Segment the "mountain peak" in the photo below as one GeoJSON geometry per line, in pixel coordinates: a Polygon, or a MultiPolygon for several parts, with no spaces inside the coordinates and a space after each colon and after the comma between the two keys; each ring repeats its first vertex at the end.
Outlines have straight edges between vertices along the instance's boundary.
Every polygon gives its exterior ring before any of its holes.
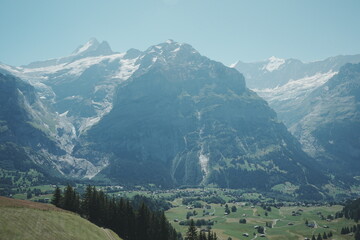
{"type": "Polygon", "coordinates": [[[145,52],[147,54],[154,56],[154,55],[159,58],[162,58],[170,60],[174,60],[179,58],[184,58],[185,56],[189,56],[194,54],[199,55],[198,51],[194,49],[191,45],[184,43],[180,43],[170,39],[162,43],[149,47],[145,52]]]}
{"type": "Polygon", "coordinates": [[[22,67],[33,68],[46,67],[60,64],[72,62],[82,58],[91,57],[103,56],[110,55],[114,53],[109,45],[106,41],[104,41],[100,43],[99,42],[96,38],[90,38],[85,44],[81,45],[73,51],[73,53],[69,56],[64,57],[55,59],[51,59],[43,61],[36,61],[22,67]]]}
{"type": "Polygon", "coordinates": [[[170,50],[170,51],[181,46],[182,45],[184,45],[175,41],[170,39],[162,43],[160,43],[156,45],[154,45],[147,49],[151,52],[152,51],[160,52],[159,51],[160,50],[166,51],[170,50]]]}
{"type": "Polygon", "coordinates": [[[278,69],[279,67],[285,63],[285,59],[278,58],[274,56],[272,56],[268,59],[268,63],[263,67],[263,70],[267,70],[267,71],[271,72],[278,69]]]}
{"type": "Polygon", "coordinates": [[[177,43],[172,39],[168,39],[166,42],[166,43],[170,44],[177,43]]]}
{"type": "Polygon", "coordinates": [[[84,44],[79,46],[79,47],[74,50],[73,55],[78,55],[87,51],[94,49],[96,49],[99,45],[100,44],[96,38],[92,38],[84,44]]]}
{"type": "Polygon", "coordinates": [[[83,57],[90,56],[95,56],[108,55],[113,53],[109,45],[106,41],[104,41],[100,43],[99,42],[96,38],[92,38],[84,44],[78,47],[72,54],[74,56],[85,56],[83,57]]]}

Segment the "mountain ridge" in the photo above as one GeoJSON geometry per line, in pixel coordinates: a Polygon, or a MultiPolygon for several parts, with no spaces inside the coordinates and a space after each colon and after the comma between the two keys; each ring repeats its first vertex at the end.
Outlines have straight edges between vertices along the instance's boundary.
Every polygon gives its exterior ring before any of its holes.
{"type": "Polygon", "coordinates": [[[282,64],[277,66],[277,68],[271,68],[272,71],[269,71],[265,68],[272,62],[270,58],[263,61],[247,63],[239,61],[231,66],[232,67],[243,73],[247,81],[248,87],[252,89],[261,89],[281,87],[289,81],[303,78],[313,76],[319,73],[335,72],[339,71],[340,67],[347,63],[356,63],[360,62],[360,54],[353,55],[340,55],[333,57],[329,57],[323,60],[308,62],[303,62],[300,60],[292,58],[288,59],[278,59],[282,64]]]}
{"type": "Polygon", "coordinates": [[[114,54],[114,53],[111,49],[110,45],[105,41],[99,43],[97,39],[92,37],[89,41],[82,45],[76,48],[70,56],[40,61],[32,62],[26,65],[21,66],[21,67],[26,68],[34,68],[47,67],[53,65],[64,64],[72,62],[80,59],[85,57],[89,57],[104,56],[114,54]]]}
{"type": "MultiPolygon", "coordinates": [[[[121,183],[126,181],[133,184],[150,182],[164,186],[170,186],[212,184],[223,187],[237,188],[252,187],[269,191],[279,186],[294,185],[294,195],[303,190],[300,186],[310,186],[322,192],[326,183],[332,183],[328,177],[322,173],[318,164],[303,152],[299,143],[278,119],[275,113],[263,99],[246,87],[244,76],[234,69],[226,67],[221,63],[206,58],[189,45],[170,40],[150,47],[143,52],[132,48],[125,53],[113,53],[109,55],[91,56],[84,55],[72,62],[33,68],[19,67],[2,67],[7,71],[34,85],[41,102],[49,108],[56,117],[55,138],[66,154],[50,156],[64,175],[80,178],[107,179],[121,183]],[[61,167],[66,161],[66,168],[61,167]]],[[[271,64],[266,71],[276,72],[287,63],[273,57],[271,64]]],[[[81,53],[90,48],[85,44],[74,52],[81,53]]]]}

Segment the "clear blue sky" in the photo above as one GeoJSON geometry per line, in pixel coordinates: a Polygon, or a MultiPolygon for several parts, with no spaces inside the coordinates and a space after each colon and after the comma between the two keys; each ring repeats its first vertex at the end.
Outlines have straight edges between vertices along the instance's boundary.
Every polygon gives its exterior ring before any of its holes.
{"type": "Polygon", "coordinates": [[[0,62],[17,66],[37,60],[41,60],[69,55],[75,48],[92,37],[108,41],[114,51],[123,52],[130,48],[136,48],[143,50],[150,46],[170,39],[191,44],[204,55],[228,65],[238,60],[252,61],[265,59],[273,55],[283,58],[297,58],[304,61],[313,61],[340,54],[360,54],[360,0],[218,0],[60,0],[0,0],[0,62]]]}

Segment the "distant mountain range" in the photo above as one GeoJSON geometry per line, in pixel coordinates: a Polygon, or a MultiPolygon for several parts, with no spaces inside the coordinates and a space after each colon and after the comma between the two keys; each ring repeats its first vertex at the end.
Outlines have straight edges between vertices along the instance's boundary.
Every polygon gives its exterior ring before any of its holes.
{"type": "Polygon", "coordinates": [[[239,61],[231,65],[231,67],[235,68],[239,71],[244,74],[247,86],[251,89],[261,89],[259,90],[278,88],[288,84],[290,82],[303,81],[301,82],[309,84],[313,82],[317,82],[319,78],[325,78],[329,79],[331,76],[339,71],[341,67],[347,63],[360,63],[360,54],[356,55],[342,55],[325,59],[326,60],[304,63],[297,59],[285,59],[277,58],[273,56],[266,60],[252,63],[247,63],[239,61]],[[311,77],[315,79],[308,79],[311,77]]]}
{"type": "MultiPolygon", "coordinates": [[[[328,188],[343,187],[335,172],[323,171],[321,164],[326,160],[310,152],[301,137],[301,133],[290,128],[303,145],[291,134],[264,100],[246,87],[246,78],[236,70],[203,56],[190,46],[169,40],[142,51],[131,49],[125,53],[114,53],[106,42],[99,43],[96,39],[92,39],[67,57],[32,63],[17,68],[0,63],[1,80],[4,87],[0,88],[1,107],[0,112],[1,130],[7,134],[0,137],[0,145],[14,144],[22,149],[30,149],[35,154],[28,154],[25,160],[39,166],[46,164],[60,175],[68,177],[83,178],[129,184],[143,184],[152,183],[168,187],[184,185],[211,185],[234,188],[256,188],[260,190],[285,192],[300,197],[314,191],[325,197],[328,188]],[[8,99],[15,100],[8,104],[8,99]],[[36,158],[43,158],[42,163],[36,158]],[[307,155],[303,149],[312,155],[307,155]]],[[[257,64],[259,71],[266,71],[269,76],[291,64],[286,60],[272,58],[265,64],[257,64]]],[[[250,63],[248,72],[238,67],[247,65],[239,62],[235,67],[249,79],[249,85],[254,87],[260,75],[250,63]]],[[[314,70],[295,75],[304,78],[310,73],[321,74],[325,79],[316,82],[324,82],[339,70],[335,67],[319,73],[314,70]]],[[[279,83],[266,86],[285,86],[291,82],[275,78],[279,83]]],[[[356,65],[348,65],[349,73],[347,78],[351,78],[356,65]]],[[[297,120],[295,129],[300,129],[306,125],[297,120]]],[[[0,163],[10,162],[3,153],[0,163]]],[[[302,98],[306,98],[310,94],[306,92],[302,98]]],[[[337,62],[330,66],[342,65],[337,62]]],[[[262,96],[261,90],[256,90],[262,96]]],[[[355,144],[355,150],[360,148],[355,144]]]]}
{"type": "Polygon", "coordinates": [[[283,121],[288,128],[300,142],[304,150],[321,164],[323,168],[339,174],[354,177],[360,176],[360,148],[359,85],[360,55],[332,57],[319,62],[304,63],[293,59],[285,60],[272,57],[267,61],[256,63],[245,63],[239,62],[233,66],[247,77],[247,85],[268,101],[271,107],[277,112],[279,119],[283,121]]]}

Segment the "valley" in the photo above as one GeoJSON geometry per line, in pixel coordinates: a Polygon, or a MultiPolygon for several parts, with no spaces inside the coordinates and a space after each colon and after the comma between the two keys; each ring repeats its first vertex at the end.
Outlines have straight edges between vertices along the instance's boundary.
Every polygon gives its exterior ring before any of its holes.
{"type": "MultiPolygon", "coordinates": [[[[228,203],[230,210],[234,205],[237,208],[236,212],[225,215],[225,204],[209,204],[210,208],[205,210],[205,216],[202,208],[193,208],[189,209],[184,205],[180,204],[166,212],[166,216],[172,223],[176,230],[183,233],[187,231],[187,226],[182,226],[181,222],[186,220],[186,213],[190,211],[196,211],[197,215],[193,217],[194,221],[201,219],[213,221],[215,225],[211,225],[211,229],[216,232],[220,239],[228,239],[229,236],[233,239],[303,239],[307,237],[311,239],[312,235],[315,235],[332,232],[334,239],[352,239],[352,236],[344,236],[340,234],[341,228],[345,226],[351,226],[355,223],[352,220],[338,219],[330,221],[325,220],[321,220],[319,212],[326,216],[333,215],[343,208],[340,206],[320,206],[310,207],[298,206],[273,208],[268,212],[256,204],[255,206],[245,202],[237,202],[235,203],[228,203]],[[264,232],[265,238],[257,230],[257,226],[265,227],[264,232]],[[310,227],[305,224],[306,219],[310,224],[314,223],[315,227],[310,227]],[[298,212],[300,209],[301,215],[292,216],[293,212],[298,212]],[[247,219],[245,224],[239,223],[240,219],[247,219]],[[244,236],[248,233],[248,237],[244,236]],[[272,227],[266,227],[267,225],[272,227]]],[[[181,202],[181,199],[176,199],[176,202],[181,202]]],[[[206,229],[206,226],[204,226],[198,229],[206,229]]]]}
{"type": "MultiPolygon", "coordinates": [[[[314,234],[316,238],[319,233],[323,236],[324,232],[328,235],[331,231],[332,239],[342,240],[353,239],[353,235],[341,234],[341,228],[355,225],[355,221],[336,216],[342,210],[343,206],[331,203],[311,201],[299,202],[294,202],[289,199],[283,199],[279,196],[271,196],[251,191],[211,188],[192,188],[161,190],[149,185],[146,190],[142,185],[131,190],[120,186],[97,186],[97,188],[116,198],[123,197],[132,199],[142,195],[159,203],[153,207],[160,208],[164,207],[166,217],[173,227],[184,236],[188,228],[186,221],[193,219],[199,231],[210,228],[219,238],[226,240],[229,236],[233,239],[303,239],[307,237],[311,239],[314,234]],[[264,228],[264,233],[257,232],[259,226],[264,228]],[[245,219],[246,223],[238,222],[245,219]]],[[[52,199],[53,185],[44,185],[31,188],[40,190],[44,193],[38,196],[34,195],[28,200],[44,202],[48,202],[52,199]]],[[[27,199],[27,193],[13,195],[14,198],[27,199]]],[[[80,193],[84,191],[86,185],[77,185],[76,188],[80,193]]]]}

